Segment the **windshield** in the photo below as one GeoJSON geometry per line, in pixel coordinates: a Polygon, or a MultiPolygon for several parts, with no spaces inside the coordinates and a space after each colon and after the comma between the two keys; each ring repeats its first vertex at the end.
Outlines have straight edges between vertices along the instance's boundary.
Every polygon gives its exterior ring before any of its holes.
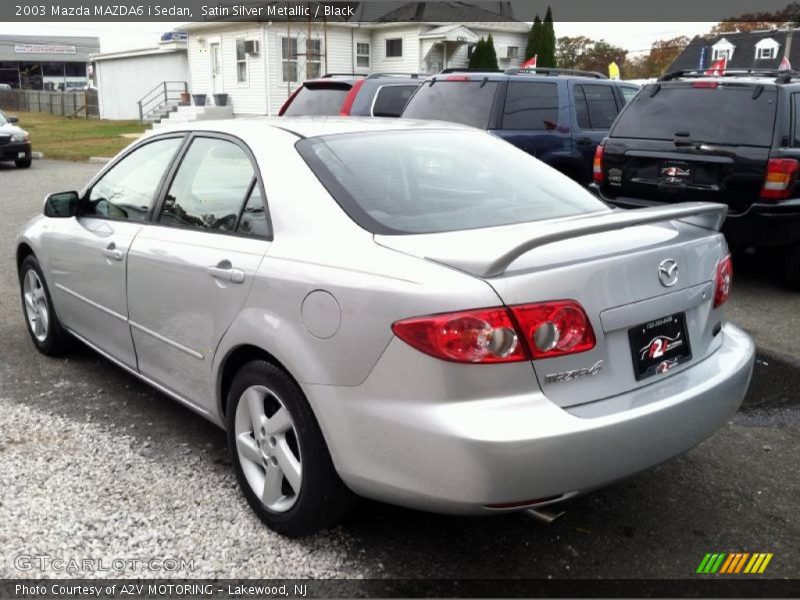
{"type": "Polygon", "coordinates": [[[682,83],[672,86],[664,85],[656,91],[653,84],[646,86],[625,108],[612,132],[612,137],[666,140],[684,139],[693,141],[720,144],[762,146],[771,146],[775,121],[777,92],[774,87],[747,85],[721,84],[715,87],[693,87],[691,83],[682,83]]]}
{"type": "Polygon", "coordinates": [[[353,220],[370,232],[383,234],[432,233],[506,225],[572,216],[608,210],[606,205],[576,183],[517,148],[486,133],[464,130],[418,130],[346,134],[304,139],[297,143],[297,149],[334,198],[353,220]]]}
{"type": "Polygon", "coordinates": [[[4,125],[9,122],[5,114],[1,111],[0,112],[0,126],[4,125]]]}

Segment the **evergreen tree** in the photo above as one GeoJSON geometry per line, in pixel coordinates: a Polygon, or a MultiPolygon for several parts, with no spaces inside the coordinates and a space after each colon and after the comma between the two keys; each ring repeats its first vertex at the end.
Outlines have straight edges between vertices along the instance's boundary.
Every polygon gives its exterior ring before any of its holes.
{"type": "Polygon", "coordinates": [[[529,33],[525,54],[525,61],[541,53],[541,44],[543,24],[537,13],[535,17],[533,24],[529,33]]]}
{"type": "Polygon", "coordinates": [[[496,53],[494,47],[491,34],[488,39],[481,38],[474,47],[473,52],[468,65],[470,69],[476,69],[497,70],[498,68],[496,53]]]}
{"type": "Polygon", "coordinates": [[[490,33],[486,42],[486,64],[485,68],[495,70],[499,69],[497,57],[492,35],[490,33]]]}
{"type": "Polygon", "coordinates": [[[552,12],[549,5],[542,26],[542,38],[541,49],[537,61],[537,66],[554,68],[552,67],[556,67],[556,40],[554,30],[552,12]]]}
{"type": "Polygon", "coordinates": [[[471,56],[469,60],[468,67],[471,69],[476,69],[483,68],[482,65],[483,59],[485,55],[485,40],[481,37],[478,42],[473,47],[471,56]]]}

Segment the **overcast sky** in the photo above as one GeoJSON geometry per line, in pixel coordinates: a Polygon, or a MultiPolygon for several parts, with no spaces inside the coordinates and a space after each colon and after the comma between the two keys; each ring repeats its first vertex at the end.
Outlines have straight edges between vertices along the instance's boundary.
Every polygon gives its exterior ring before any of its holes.
{"type": "MultiPolygon", "coordinates": [[[[101,52],[107,52],[152,46],[157,43],[161,34],[178,26],[181,23],[96,23],[92,22],[80,23],[13,23],[5,22],[2,27],[2,33],[8,34],[99,36],[101,43],[101,52]]],[[[631,23],[603,22],[580,23],[576,22],[555,22],[556,36],[572,36],[583,35],[596,39],[604,39],[608,42],[634,52],[646,51],[654,41],[684,35],[690,37],[708,31],[715,23],[677,22],[637,22],[631,23]]]]}

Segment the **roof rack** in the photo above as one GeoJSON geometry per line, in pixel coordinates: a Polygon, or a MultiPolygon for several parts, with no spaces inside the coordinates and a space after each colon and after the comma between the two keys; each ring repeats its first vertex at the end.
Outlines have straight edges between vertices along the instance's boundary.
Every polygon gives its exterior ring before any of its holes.
{"type": "Polygon", "coordinates": [[[499,69],[487,69],[465,68],[445,68],[439,72],[439,74],[462,73],[503,73],[503,71],[499,69]]]}
{"type": "Polygon", "coordinates": [[[725,69],[721,74],[717,75],[707,74],[705,69],[699,69],[679,70],[665,74],[658,78],[658,82],[670,81],[681,78],[693,78],[716,77],[730,78],[739,77],[775,77],[775,83],[782,84],[789,83],[794,78],[800,77],[800,72],[792,70],[783,70],[775,69],[755,68],[753,69],[725,69]]]}
{"type": "Polygon", "coordinates": [[[508,75],[533,74],[539,74],[555,76],[564,75],[573,75],[589,77],[599,79],[609,79],[604,74],[594,71],[589,71],[574,69],[553,68],[545,67],[533,67],[529,68],[509,68],[503,72],[508,75]]]}
{"type": "Polygon", "coordinates": [[[411,79],[423,78],[427,78],[428,75],[420,73],[412,73],[390,72],[377,72],[379,73],[374,73],[367,76],[367,79],[371,79],[375,78],[384,77],[413,78],[411,79]]]}

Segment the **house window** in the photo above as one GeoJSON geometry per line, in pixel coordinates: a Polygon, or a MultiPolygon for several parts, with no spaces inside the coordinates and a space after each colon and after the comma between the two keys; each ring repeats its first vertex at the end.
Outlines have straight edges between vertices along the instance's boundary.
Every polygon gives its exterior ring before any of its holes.
{"type": "Polygon", "coordinates": [[[392,39],[386,39],[386,58],[395,57],[402,57],[403,53],[403,42],[402,38],[396,38],[392,39]]]}
{"type": "Polygon", "coordinates": [[[247,55],[245,51],[245,38],[236,38],[235,42],[236,48],[236,71],[237,83],[245,83],[248,79],[248,70],[247,55]]]}
{"type": "Polygon", "coordinates": [[[513,46],[509,46],[507,49],[507,58],[510,59],[517,59],[519,56],[519,47],[513,46]]]}
{"type": "Polygon", "coordinates": [[[713,54],[713,60],[716,61],[724,58],[729,61],[731,57],[731,50],[726,48],[727,49],[714,49],[713,54]]]}
{"type": "Polygon", "coordinates": [[[776,58],[776,48],[772,47],[762,47],[756,49],[756,59],[772,59],[776,58]]]}
{"type": "Polygon", "coordinates": [[[321,77],[321,41],[318,39],[308,39],[306,42],[306,79],[315,79],[321,77]]]}
{"type": "Polygon", "coordinates": [[[356,43],[356,66],[360,68],[368,68],[370,65],[370,43],[356,43]]]}
{"type": "Polygon", "coordinates": [[[284,82],[292,82],[297,81],[297,39],[283,37],[281,41],[282,71],[282,77],[284,82]]]}

